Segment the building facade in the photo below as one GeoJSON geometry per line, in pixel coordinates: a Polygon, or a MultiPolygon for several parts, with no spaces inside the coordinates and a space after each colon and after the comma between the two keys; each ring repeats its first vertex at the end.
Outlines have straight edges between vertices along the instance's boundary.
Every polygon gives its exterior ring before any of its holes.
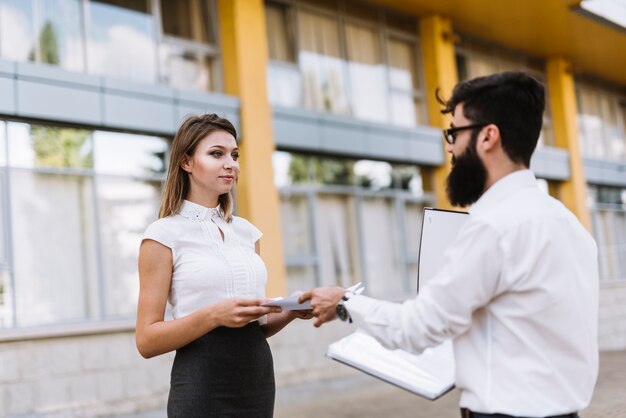
{"type": "MultiPolygon", "coordinates": [[[[440,114],[434,91],[448,95],[459,80],[511,69],[528,71],[546,84],[548,93],[544,129],[531,166],[545,191],[562,201],[593,234],[599,244],[601,276],[600,347],[604,350],[626,349],[626,72],[626,32],[569,0],[531,0],[516,5],[496,0],[408,0],[0,0],[0,416],[110,416],[163,407],[167,395],[172,354],[145,361],[136,352],[133,335],[138,285],[136,263],[142,232],[156,217],[173,135],[185,115],[210,112],[228,117],[238,127],[242,170],[236,192],[238,212],[263,230],[263,257],[270,273],[268,296],[280,296],[319,285],[365,283],[369,295],[397,301],[415,294],[421,217],[424,206],[448,207],[444,185],[449,166],[440,131],[450,122],[440,114]]],[[[334,323],[315,331],[309,323],[295,323],[271,340],[279,385],[351,373],[323,357],[327,345],[351,330],[347,324],[334,323]]]]}

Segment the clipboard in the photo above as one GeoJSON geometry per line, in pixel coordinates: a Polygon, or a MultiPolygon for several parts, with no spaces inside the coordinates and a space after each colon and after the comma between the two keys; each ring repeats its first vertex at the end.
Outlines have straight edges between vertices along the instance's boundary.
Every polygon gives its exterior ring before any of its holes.
{"type": "MultiPolygon", "coordinates": [[[[328,348],[326,355],[334,360],[355,368],[372,376],[430,400],[435,400],[452,390],[455,386],[455,365],[451,339],[436,347],[430,348],[419,354],[410,353],[403,350],[390,350],[382,346],[376,339],[358,330],[353,333],[332,344],[328,348]]],[[[443,262],[443,256],[446,250],[450,246],[469,217],[467,212],[443,210],[428,207],[424,209],[418,258],[418,289],[437,273],[443,262]]]]}

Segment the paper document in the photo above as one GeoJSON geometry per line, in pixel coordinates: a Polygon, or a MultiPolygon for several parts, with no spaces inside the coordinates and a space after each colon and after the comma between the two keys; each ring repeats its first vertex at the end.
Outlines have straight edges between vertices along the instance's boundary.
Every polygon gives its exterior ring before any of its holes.
{"type": "MultiPolygon", "coordinates": [[[[455,365],[451,340],[436,347],[425,350],[422,354],[414,354],[401,350],[387,350],[372,337],[358,331],[330,345],[326,355],[335,360],[351,366],[373,376],[431,400],[436,399],[451,390],[455,384],[455,365]]],[[[439,271],[443,262],[443,256],[448,247],[452,244],[463,225],[469,217],[468,213],[425,208],[422,223],[420,246],[418,258],[418,290],[439,271]]]]}
{"type": "MultiPolygon", "coordinates": [[[[264,306],[275,306],[280,307],[284,310],[311,310],[312,308],[309,300],[302,303],[298,303],[299,296],[303,293],[301,292],[297,292],[292,295],[288,297],[282,298],[283,297],[274,298],[267,302],[261,305],[264,306]]],[[[346,289],[346,290],[355,294],[361,294],[364,289],[363,285],[360,282],[356,284],[346,289]]]]}
{"type": "Polygon", "coordinates": [[[411,392],[431,400],[436,399],[451,390],[454,386],[454,363],[448,361],[452,353],[452,344],[448,342],[435,348],[426,350],[420,355],[412,354],[402,350],[388,350],[381,345],[372,337],[358,331],[328,346],[327,356],[335,360],[356,368],[366,373],[411,392]]]}
{"type": "Polygon", "coordinates": [[[274,298],[267,302],[261,305],[264,306],[275,306],[280,307],[284,310],[311,310],[312,308],[309,299],[303,303],[298,303],[300,293],[294,294],[288,297],[282,298],[274,298]]]}

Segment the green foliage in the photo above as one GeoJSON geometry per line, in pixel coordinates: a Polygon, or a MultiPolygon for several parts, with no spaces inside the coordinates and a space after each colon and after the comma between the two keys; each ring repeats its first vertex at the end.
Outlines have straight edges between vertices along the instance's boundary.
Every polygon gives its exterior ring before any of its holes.
{"type": "Polygon", "coordinates": [[[63,128],[35,126],[31,126],[31,141],[32,147],[35,152],[35,166],[42,167],[79,168],[89,168],[93,167],[93,151],[90,140],[91,132],[87,130],[63,128]]]}
{"type": "Polygon", "coordinates": [[[311,157],[302,155],[292,154],[292,157],[288,173],[293,184],[301,183],[314,182],[323,184],[344,185],[353,185],[355,180],[354,171],[354,161],[347,159],[316,157],[311,157]]]}
{"type": "MultiPolygon", "coordinates": [[[[60,65],[59,51],[57,37],[52,22],[47,21],[40,32],[39,40],[40,62],[56,65],[60,65]]],[[[36,61],[36,55],[34,50],[29,53],[29,61],[36,61]]]]}
{"type": "Polygon", "coordinates": [[[309,157],[304,156],[295,154],[292,154],[292,156],[288,172],[289,177],[294,184],[301,183],[307,183],[309,180],[308,167],[308,163],[309,157]]]}

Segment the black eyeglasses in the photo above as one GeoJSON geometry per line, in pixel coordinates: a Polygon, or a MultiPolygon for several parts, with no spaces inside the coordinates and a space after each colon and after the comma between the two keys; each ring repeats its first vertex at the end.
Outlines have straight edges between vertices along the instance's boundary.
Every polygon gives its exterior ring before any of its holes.
{"type": "Polygon", "coordinates": [[[446,142],[451,145],[455,144],[456,139],[456,135],[459,131],[471,129],[477,129],[482,128],[490,124],[488,123],[480,123],[478,124],[474,124],[465,126],[455,127],[443,130],[443,135],[446,142]]]}

